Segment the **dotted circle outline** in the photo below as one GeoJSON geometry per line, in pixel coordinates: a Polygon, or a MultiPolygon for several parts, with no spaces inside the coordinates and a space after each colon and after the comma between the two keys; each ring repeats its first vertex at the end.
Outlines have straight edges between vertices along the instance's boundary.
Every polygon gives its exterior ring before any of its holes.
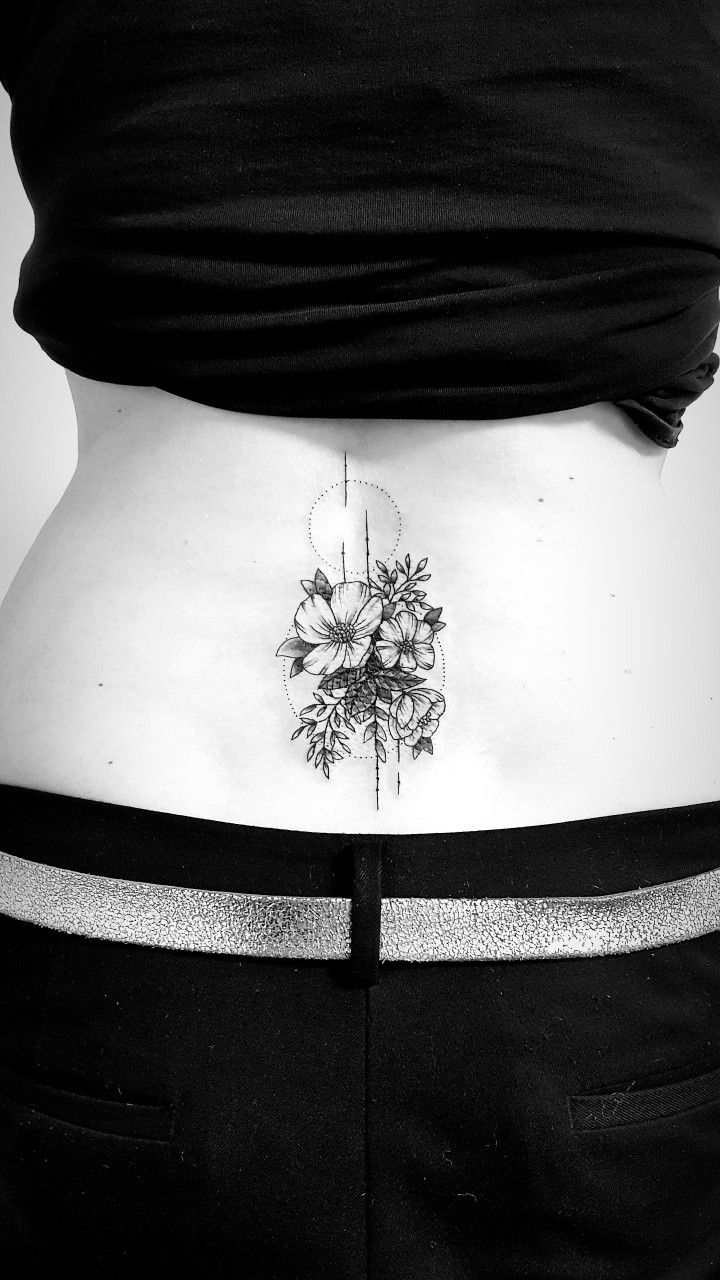
{"type": "MultiPolygon", "coordinates": [[[[334,483],[320,493],[311,506],[308,518],[308,539],[313,550],[325,563],[338,572],[342,572],[342,564],[337,564],[323,556],[314,544],[311,532],[311,525],[313,510],[325,496],[329,494],[336,488],[345,487],[345,482],[334,482],[334,483]]],[[[401,539],[402,529],[402,515],[395,501],[386,489],[376,483],[363,480],[349,479],[347,485],[364,485],[375,488],[389,499],[397,514],[398,520],[398,531],[395,543],[387,557],[389,559],[394,555],[401,539]]]]}

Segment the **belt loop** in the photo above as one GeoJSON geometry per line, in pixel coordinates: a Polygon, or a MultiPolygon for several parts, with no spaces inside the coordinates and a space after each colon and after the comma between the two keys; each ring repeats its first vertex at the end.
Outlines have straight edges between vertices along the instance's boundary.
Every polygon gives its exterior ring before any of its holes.
{"type": "Polygon", "coordinates": [[[382,878],[382,857],[386,849],[386,841],[370,838],[361,834],[346,846],[352,856],[352,893],[350,913],[350,933],[351,937],[350,974],[353,985],[371,986],[377,984],[379,977],[382,878]]]}

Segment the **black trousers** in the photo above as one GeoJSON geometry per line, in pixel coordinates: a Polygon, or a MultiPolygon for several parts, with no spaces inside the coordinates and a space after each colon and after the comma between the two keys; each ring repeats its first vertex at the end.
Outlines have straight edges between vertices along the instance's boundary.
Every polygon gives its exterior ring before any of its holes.
{"type": "Polygon", "coordinates": [[[65,1274],[110,1278],[195,1276],[207,1280],[469,1280],[703,1280],[720,1276],[720,933],[633,953],[577,959],[491,962],[376,962],[377,889],[387,896],[485,896],[610,893],[690,875],[720,865],[720,801],[571,822],[466,833],[368,837],[233,825],[5,786],[0,787],[0,849],[36,860],[121,877],[249,892],[352,896],[356,909],[352,961],[281,960],[178,951],[84,938],[0,916],[0,1271],[9,1279],[65,1274]]]}

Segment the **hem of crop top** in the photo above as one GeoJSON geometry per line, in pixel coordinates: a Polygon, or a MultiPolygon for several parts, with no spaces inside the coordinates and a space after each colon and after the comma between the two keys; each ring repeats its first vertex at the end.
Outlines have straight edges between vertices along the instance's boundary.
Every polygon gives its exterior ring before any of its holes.
{"type": "Polygon", "coordinates": [[[109,357],[100,361],[82,359],[70,345],[47,338],[36,339],[47,356],[64,368],[90,379],[127,385],[151,385],[194,402],[231,411],[279,416],[337,418],[347,417],[498,420],[566,410],[600,402],[613,403],[625,411],[644,436],[665,449],[676,447],[683,426],[682,415],[689,405],[713,384],[720,362],[717,351],[688,370],[670,374],[659,387],[655,377],[643,390],[630,392],[615,380],[599,381],[590,389],[536,384],[513,386],[384,387],[380,388],[352,387],[346,371],[338,381],[328,372],[320,389],[310,387],[309,379],[287,374],[288,391],[278,391],[278,376],[266,379],[267,392],[257,394],[258,376],[246,378],[242,373],[228,376],[163,376],[162,367],[132,370],[109,357]]]}

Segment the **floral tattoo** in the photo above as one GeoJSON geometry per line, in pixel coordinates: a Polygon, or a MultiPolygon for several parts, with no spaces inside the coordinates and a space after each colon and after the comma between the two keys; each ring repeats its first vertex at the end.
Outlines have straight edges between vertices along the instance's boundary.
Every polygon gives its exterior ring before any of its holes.
{"type": "Polygon", "coordinates": [[[330,778],[330,766],[351,753],[348,736],[365,723],[363,742],[372,740],[376,763],[385,762],[388,733],[397,745],[398,758],[401,744],[412,750],[413,760],[422,752],[433,753],[433,738],[445,709],[445,698],[417,672],[430,670],[436,663],[435,636],[446,624],[439,619],[443,609],[426,604],[426,593],[418,587],[432,576],[423,572],[428,562],[425,556],[412,572],[409,554],[390,571],[383,561],[376,560],[377,577],[331,583],[319,567],[313,578],[301,581],[306,595],[294,615],[295,635],[280,644],[276,656],[294,659],[289,673],[292,678],[304,672],[320,678],[311,703],[300,711],[301,724],[292,735],[293,739],[306,731],[311,741],[306,756],[330,778]]]}

